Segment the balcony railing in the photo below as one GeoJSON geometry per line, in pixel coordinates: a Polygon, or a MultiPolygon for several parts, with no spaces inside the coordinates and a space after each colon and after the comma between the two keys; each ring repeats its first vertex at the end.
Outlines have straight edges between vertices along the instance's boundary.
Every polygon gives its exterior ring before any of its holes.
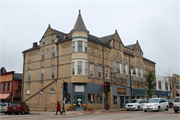
{"type": "Polygon", "coordinates": [[[16,94],[20,95],[21,93],[21,89],[17,89],[19,90],[16,90],[16,94]]]}

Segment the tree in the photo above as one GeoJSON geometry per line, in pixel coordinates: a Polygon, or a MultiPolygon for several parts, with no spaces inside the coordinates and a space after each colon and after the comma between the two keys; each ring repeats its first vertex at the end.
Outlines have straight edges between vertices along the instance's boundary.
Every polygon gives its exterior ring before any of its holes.
{"type": "Polygon", "coordinates": [[[156,87],[156,80],[155,75],[153,71],[149,71],[148,75],[146,75],[146,86],[147,86],[149,91],[148,92],[148,97],[149,95],[148,99],[152,97],[151,91],[152,93],[153,89],[157,88],[156,87]]]}

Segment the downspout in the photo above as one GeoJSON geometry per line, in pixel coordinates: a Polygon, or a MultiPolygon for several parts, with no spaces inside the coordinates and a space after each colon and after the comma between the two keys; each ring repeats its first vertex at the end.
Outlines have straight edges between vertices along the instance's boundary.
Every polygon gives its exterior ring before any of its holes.
{"type": "Polygon", "coordinates": [[[103,50],[102,48],[103,56],[103,82],[104,80],[104,70],[105,72],[104,65],[104,44],[103,46],[103,50]]]}
{"type": "Polygon", "coordinates": [[[23,101],[23,97],[24,85],[24,72],[25,60],[25,53],[23,53],[24,59],[23,63],[23,67],[22,80],[22,86],[21,90],[22,88],[21,93],[21,101],[23,101]]]}
{"type": "Polygon", "coordinates": [[[56,43],[57,55],[57,81],[58,79],[58,64],[59,66],[58,61],[58,57],[59,53],[58,44],[56,43]]]}

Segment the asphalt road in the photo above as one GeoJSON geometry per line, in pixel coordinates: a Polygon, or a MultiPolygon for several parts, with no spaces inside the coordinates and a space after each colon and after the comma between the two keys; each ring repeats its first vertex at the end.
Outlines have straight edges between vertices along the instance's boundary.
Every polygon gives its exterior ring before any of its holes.
{"type": "Polygon", "coordinates": [[[10,115],[6,115],[2,113],[1,114],[1,120],[22,120],[55,120],[60,119],[65,120],[63,119],[70,120],[180,120],[180,113],[174,113],[174,112],[171,107],[171,109],[168,110],[170,111],[161,111],[157,112],[151,111],[146,112],[142,111],[121,111],[109,112],[91,113],[82,114],[78,113],[79,112],[73,114],[63,115],[57,114],[59,115],[54,115],[55,113],[50,112],[42,113],[44,112],[40,113],[40,112],[23,115],[20,114],[16,115],[14,114],[10,115]]]}

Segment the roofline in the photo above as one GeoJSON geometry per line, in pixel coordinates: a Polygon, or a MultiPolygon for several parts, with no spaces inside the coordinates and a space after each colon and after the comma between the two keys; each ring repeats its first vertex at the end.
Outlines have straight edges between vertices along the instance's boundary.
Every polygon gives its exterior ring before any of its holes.
{"type": "Polygon", "coordinates": [[[155,64],[156,64],[156,63],[144,57],[143,56],[143,60],[151,62],[155,64]]]}
{"type": "Polygon", "coordinates": [[[38,47],[28,49],[22,52],[23,53],[28,52],[33,50],[40,49],[40,46],[36,46],[38,47]]]}

